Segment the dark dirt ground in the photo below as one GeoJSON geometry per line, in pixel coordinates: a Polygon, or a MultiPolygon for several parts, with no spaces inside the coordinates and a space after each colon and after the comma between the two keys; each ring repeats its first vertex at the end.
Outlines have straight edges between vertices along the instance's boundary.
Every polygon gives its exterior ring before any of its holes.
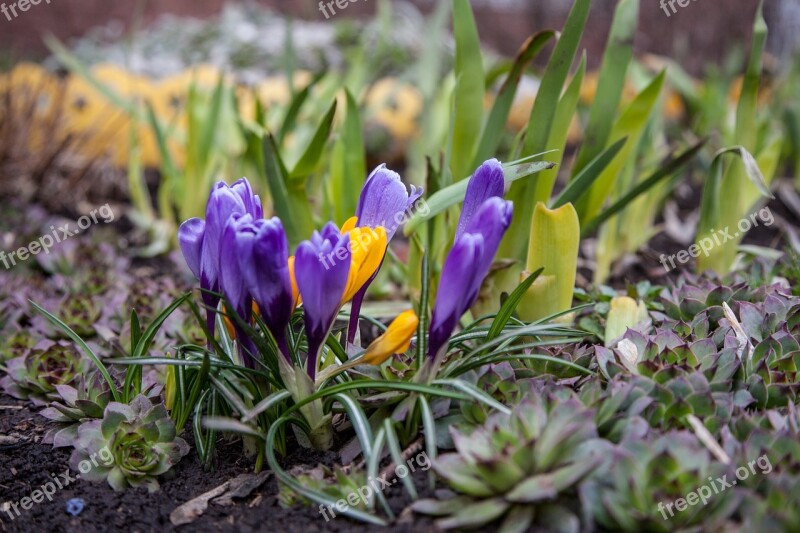
{"type": "MultiPolygon", "coordinates": [[[[20,516],[11,520],[7,513],[0,513],[0,531],[16,532],[45,531],[91,532],[124,530],[133,532],[172,531],[341,531],[378,531],[384,528],[362,524],[340,516],[327,522],[316,507],[297,506],[290,509],[282,508],[277,500],[278,486],[273,476],[246,498],[224,507],[211,502],[204,515],[191,524],[176,527],[171,524],[169,515],[175,508],[241,474],[253,472],[253,461],[243,458],[240,443],[225,444],[220,442],[214,471],[204,472],[193,449],[161,482],[161,491],[151,494],[145,489],[130,489],[124,492],[114,492],[107,484],[78,480],[55,493],[52,503],[46,500],[25,511],[20,508],[20,516]],[[85,508],[76,518],[66,513],[66,501],[77,496],[84,500],[85,508]]],[[[50,422],[39,415],[26,403],[0,394],[0,435],[21,437],[20,443],[0,446],[0,502],[17,502],[50,480],[50,474],[63,474],[67,468],[70,451],[38,443],[50,422]]],[[[387,500],[399,519],[392,527],[397,532],[435,531],[430,521],[402,511],[411,501],[397,483],[386,491],[387,500]]],[[[287,457],[284,467],[299,463],[314,467],[317,462],[332,463],[333,454],[320,454],[310,457],[308,450],[297,448],[287,457]]],[[[427,475],[418,470],[413,479],[421,497],[428,495],[427,475]]],[[[183,435],[191,443],[191,435],[183,435]]]]}

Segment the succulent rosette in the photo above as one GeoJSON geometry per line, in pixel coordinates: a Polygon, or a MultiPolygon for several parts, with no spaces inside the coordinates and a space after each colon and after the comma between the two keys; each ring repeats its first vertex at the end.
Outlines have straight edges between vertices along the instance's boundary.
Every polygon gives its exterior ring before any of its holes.
{"type": "Polygon", "coordinates": [[[157,477],[166,472],[189,452],[189,445],[181,438],[176,436],[176,429],[163,404],[154,405],[145,395],[138,395],[128,405],[111,401],[105,409],[102,420],[93,420],[82,424],[78,429],[78,434],[74,443],[75,449],[70,458],[70,467],[78,471],[83,461],[100,458],[99,463],[87,472],[81,470],[82,479],[94,481],[106,480],[114,490],[121,491],[129,487],[146,486],[151,493],[159,489],[157,477]]]}
{"type": "Polygon", "coordinates": [[[18,399],[27,399],[38,405],[45,405],[49,400],[58,399],[57,386],[70,384],[87,371],[88,362],[77,350],[71,342],[61,341],[43,340],[23,355],[7,362],[6,367],[7,375],[0,379],[0,387],[6,393],[18,399]]]}
{"type": "Polygon", "coordinates": [[[598,439],[593,410],[584,408],[576,398],[571,397],[563,401],[546,401],[539,395],[531,395],[529,399],[518,405],[511,414],[495,413],[481,426],[468,435],[451,428],[451,434],[457,453],[444,454],[433,462],[434,469],[458,495],[443,500],[421,500],[412,505],[415,511],[442,517],[435,523],[439,528],[452,529],[485,527],[495,522],[502,531],[526,531],[533,524],[545,526],[551,523],[577,522],[579,518],[558,499],[570,494],[574,497],[578,484],[601,464],[603,443],[598,439]]]}

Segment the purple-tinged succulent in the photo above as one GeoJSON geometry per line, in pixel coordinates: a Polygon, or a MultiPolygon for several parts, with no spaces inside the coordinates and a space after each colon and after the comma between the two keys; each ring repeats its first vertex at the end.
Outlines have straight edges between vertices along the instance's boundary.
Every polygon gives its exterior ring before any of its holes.
{"type": "Polygon", "coordinates": [[[80,423],[89,420],[102,418],[105,409],[113,397],[108,384],[98,371],[87,376],[81,375],[73,385],[56,385],[55,388],[59,398],[51,402],[47,408],[43,410],[38,414],[60,424],[57,428],[44,436],[43,443],[51,443],[55,447],[72,446],[77,436],[80,423]]]}
{"type": "Polygon", "coordinates": [[[38,405],[45,405],[47,401],[58,398],[56,387],[60,385],[67,385],[73,382],[88,370],[88,361],[78,352],[73,343],[64,341],[43,340],[23,355],[7,362],[6,367],[7,375],[0,379],[0,385],[5,393],[20,399],[27,399],[38,405]]]}
{"type": "Polygon", "coordinates": [[[184,440],[176,436],[176,429],[163,404],[153,405],[147,397],[139,395],[128,405],[112,401],[106,406],[102,420],[91,420],[80,425],[69,464],[73,470],[78,470],[81,464],[94,459],[98,464],[87,471],[81,470],[82,479],[93,481],[106,480],[114,490],[121,491],[129,487],[146,486],[151,493],[159,489],[157,477],[166,472],[189,452],[189,446],[184,440]]]}
{"type": "Polygon", "coordinates": [[[561,401],[545,401],[538,395],[531,395],[509,414],[495,413],[481,426],[468,435],[451,428],[451,434],[457,452],[442,455],[433,461],[433,468],[458,495],[445,500],[419,500],[411,506],[417,512],[439,516],[436,525],[443,529],[458,529],[488,527],[497,523],[501,530],[526,531],[533,525],[544,527],[552,520],[574,523],[579,519],[565,504],[568,497],[574,500],[578,484],[598,467],[603,459],[603,442],[598,440],[593,411],[586,408],[574,397],[561,401]]]}

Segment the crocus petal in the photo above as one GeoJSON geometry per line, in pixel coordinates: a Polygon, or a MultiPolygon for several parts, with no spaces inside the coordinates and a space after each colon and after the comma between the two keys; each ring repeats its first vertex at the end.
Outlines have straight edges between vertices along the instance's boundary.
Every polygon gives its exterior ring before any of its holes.
{"type": "Polygon", "coordinates": [[[348,233],[356,227],[358,222],[358,217],[354,216],[348,219],[342,226],[340,230],[342,234],[348,233]]]}
{"type": "Polygon", "coordinates": [[[241,215],[246,214],[244,204],[240,196],[234,192],[223,182],[218,182],[213,188],[208,201],[206,211],[206,225],[201,254],[201,281],[205,280],[208,284],[207,288],[214,290],[217,286],[219,278],[222,236],[229,218],[236,214],[241,215]]]}
{"type": "Polygon", "coordinates": [[[206,223],[198,218],[193,218],[187,220],[180,225],[178,232],[178,241],[185,260],[189,268],[196,277],[200,280],[200,273],[201,253],[206,223]]]}
{"type": "Polygon", "coordinates": [[[358,291],[370,280],[380,267],[386,251],[387,243],[387,234],[385,229],[379,226],[373,230],[366,227],[355,228],[349,232],[351,252],[351,264],[348,282],[342,301],[343,303],[351,300],[358,291]]]}
{"type": "Polygon", "coordinates": [[[347,285],[351,262],[348,249],[350,235],[340,235],[336,224],[328,223],[321,232],[314,232],[310,240],[302,242],[298,247],[295,257],[295,274],[305,313],[305,322],[309,348],[308,353],[307,371],[312,381],[316,373],[316,364],[320,349],[326,338],[341,305],[341,300],[347,285]],[[325,261],[331,257],[337,257],[337,261],[325,261]]]}
{"type": "Polygon", "coordinates": [[[477,265],[480,263],[484,248],[483,237],[479,234],[464,233],[456,241],[445,261],[442,271],[438,288],[429,333],[428,353],[429,357],[435,357],[439,350],[444,346],[457,325],[460,318],[470,306],[467,297],[480,285],[482,278],[478,279],[477,265]]]}
{"type": "Polygon", "coordinates": [[[230,188],[241,198],[246,213],[250,214],[254,220],[257,220],[263,218],[263,208],[259,196],[255,195],[249,182],[245,177],[235,182],[230,188]]]}
{"type": "MultiPolygon", "coordinates": [[[[476,266],[477,273],[481,281],[487,276],[502,239],[510,225],[513,214],[513,203],[498,197],[491,197],[480,206],[470,221],[466,229],[466,234],[479,234],[483,237],[484,249],[479,262],[476,266]]],[[[471,306],[477,298],[480,286],[474,288],[474,293],[467,296],[471,306]]]]}
{"type": "Polygon", "coordinates": [[[399,175],[395,172],[387,169],[385,165],[380,165],[371,173],[362,189],[356,213],[359,226],[375,228],[380,226],[386,229],[387,239],[391,239],[403,221],[404,213],[409,205],[409,194],[399,175]]]}
{"type": "Polygon", "coordinates": [[[236,234],[236,254],[246,289],[252,296],[257,304],[260,313],[276,340],[282,342],[293,308],[293,299],[288,260],[288,243],[284,229],[278,217],[268,220],[259,220],[251,225],[242,227],[236,234]]]}
{"type": "Polygon", "coordinates": [[[363,364],[379,365],[396,353],[403,353],[408,350],[412,338],[415,333],[419,323],[418,318],[414,310],[407,310],[396,317],[392,322],[384,333],[373,341],[368,347],[362,359],[363,364]]]}
{"type": "Polygon", "coordinates": [[[301,302],[299,291],[297,284],[295,272],[295,256],[290,256],[288,259],[288,265],[290,277],[292,293],[293,301],[293,311],[301,302]]]}
{"type": "Polygon", "coordinates": [[[233,215],[225,226],[219,254],[225,259],[220,262],[220,288],[239,316],[246,320],[249,319],[252,308],[250,294],[246,287],[244,277],[237,256],[237,233],[244,232],[252,233],[252,221],[251,215],[233,215]]]}
{"type": "Polygon", "coordinates": [[[503,171],[501,163],[494,158],[485,162],[474,172],[469,181],[456,233],[456,237],[460,236],[467,228],[471,220],[481,206],[491,197],[503,197],[505,184],[503,171]]]}

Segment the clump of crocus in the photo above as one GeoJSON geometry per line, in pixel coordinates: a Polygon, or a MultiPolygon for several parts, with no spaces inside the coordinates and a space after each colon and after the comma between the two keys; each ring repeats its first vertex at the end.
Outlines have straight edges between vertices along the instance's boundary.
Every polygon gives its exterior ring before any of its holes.
{"type": "MultiPolygon", "coordinates": [[[[402,222],[404,213],[419,195],[413,187],[410,197],[398,175],[381,166],[370,175],[362,193],[357,213],[341,230],[332,221],[298,246],[295,256],[290,257],[286,233],[279,218],[263,219],[260,201],[245,178],[229,187],[223,183],[217,184],[210,195],[205,220],[191,219],[183,223],[179,231],[179,243],[190,269],[200,280],[208,312],[209,330],[213,333],[213,318],[220,300],[213,292],[223,294],[230,331],[238,343],[242,362],[250,366],[267,355],[259,352],[250,336],[254,310],[266,327],[264,333],[273,340],[278,352],[278,367],[284,384],[298,403],[315,392],[322,351],[340,310],[347,301],[354,300],[351,328],[357,326],[358,308],[368,285],[376,275],[383,261],[388,241],[402,222]],[[298,366],[287,342],[287,330],[292,313],[302,302],[307,350],[304,365],[298,366]]],[[[302,406],[301,411],[309,423],[312,443],[317,448],[327,448],[333,439],[328,416],[323,413],[321,400],[302,406]]],[[[363,363],[378,364],[394,353],[391,349],[406,349],[413,332],[408,333],[410,320],[406,317],[401,333],[384,336],[381,345],[369,347],[363,363]]]]}
{"type": "Polygon", "coordinates": [[[593,411],[585,408],[574,398],[559,402],[549,402],[533,394],[509,414],[495,413],[481,426],[468,435],[451,428],[451,433],[457,453],[443,454],[433,462],[434,469],[458,495],[451,499],[418,501],[412,507],[415,511],[442,517],[435,524],[443,529],[484,527],[497,521],[501,531],[527,531],[536,522],[549,513],[577,523],[577,516],[556,501],[560,496],[571,495],[574,500],[577,484],[597,468],[601,461],[593,411]]]}
{"type": "Polygon", "coordinates": [[[476,301],[483,281],[489,271],[502,238],[509,226],[513,215],[513,203],[503,200],[504,178],[502,166],[498,160],[489,160],[478,168],[469,181],[453,247],[444,262],[431,321],[428,345],[428,356],[435,368],[446,352],[447,342],[462,316],[476,301]]]}
{"type": "Polygon", "coordinates": [[[75,448],[70,458],[70,467],[77,471],[82,462],[94,460],[98,464],[87,471],[81,470],[81,478],[92,481],[106,480],[114,490],[121,491],[128,487],[146,486],[151,493],[159,488],[157,477],[166,472],[189,452],[189,446],[184,440],[176,436],[176,429],[163,404],[153,405],[147,397],[139,395],[128,405],[111,401],[105,409],[103,419],[86,422],[79,427],[77,437],[73,444],[75,448]]]}
{"type": "Polygon", "coordinates": [[[0,380],[0,385],[5,393],[20,399],[28,399],[38,405],[44,405],[47,401],[59,398],[55,387],[69,384],[86,371],[88,366],[87,361],[77,350],[71,342],[61,341],[43,340],[23,355],[7,362],[6,367],[7,375],[0,380]]]}

